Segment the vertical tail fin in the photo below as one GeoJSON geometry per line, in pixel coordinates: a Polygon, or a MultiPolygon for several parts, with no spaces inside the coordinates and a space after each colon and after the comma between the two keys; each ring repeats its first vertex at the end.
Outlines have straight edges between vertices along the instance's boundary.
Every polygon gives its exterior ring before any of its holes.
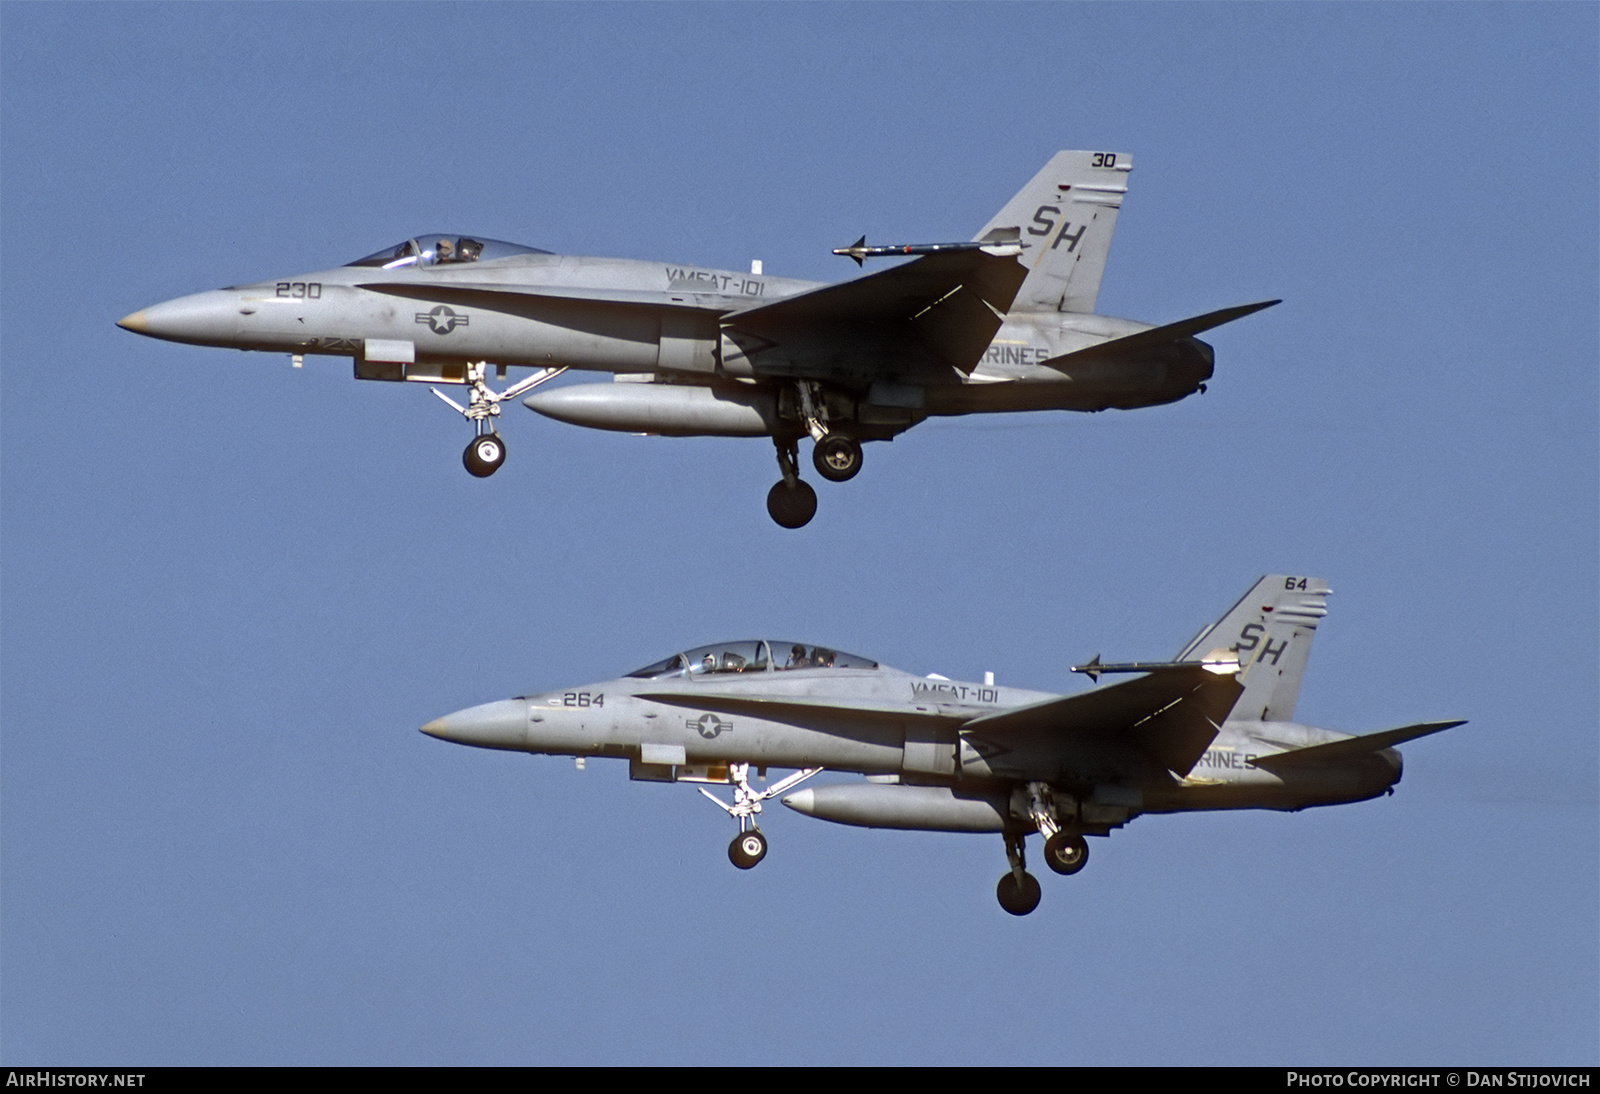
{"type": "Polygon", "coordinates": [[[1093,314],[1118,212],[1133,162],[1127,153],[1060,151],[974,238],[982,241],[997,232],[1019,232],[1024,248],[1020,261],[1030,271],[1012,305],[1012,311],[1057,311],[1093,314]]]}
{"type": "Polygon", "coordinates": [[[1249,720],[1282,721],[1292,720],[1301,680],[1317,625],[1326,613],[1326,599],[1331,591],[1325,579],[1273,574],[1262,578],[1216,623],[1202,630],[1174,659],[1179,661],[1196,660],[1216,650],[1236,650],[1242,670],[1238,679],[1245,689],[1233,708],[1233,717],[1249,720]]]}

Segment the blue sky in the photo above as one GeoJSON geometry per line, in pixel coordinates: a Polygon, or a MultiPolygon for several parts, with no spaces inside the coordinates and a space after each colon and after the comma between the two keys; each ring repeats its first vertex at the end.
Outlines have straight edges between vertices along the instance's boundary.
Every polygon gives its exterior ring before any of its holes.
{"type": "Polygon", "coordinates": [[[1597,320],[1597,9],[1592,5],[7,5],[0,7],[0,1057],[6,1063],[1580,1063],[1600,1058],[1597,320]],[[848,242],[968,236],[1059,148],[1110,148],[1136,157],[1099,310],[1154,323],[1275,296],[1284,305],[1214,332],[1217,372],[1207,395],[1138,413],[1017,415],[929,422],[868,456],[799,534],[771,526],[761,502],[777,468],[764,441],[645,439],[585,431],[510,411],[506,468],[483,482],[461,472],[462,423],[419,386],[354,383],[345,364],[161,344],[114,328],[123,313],[187,292],[338,265],[417,231],[458,229],[558,250],[843,279],[855,268],[827,251],[848,242]],[[1301,719],[1352,732],[1456,716],[1470,725],[1411,745],[1395,796],[1328,810],[1141,818],[1095,846],[1088,871],[1045,881],[1040,911],[1017,921],[995,906],[999,837],[870,832],[769,813],[770,857],[748,875],[727,864],[728,820],[687,787],[629,784],[623,766],[465,750],[417,734],[421,722],[476,702],[608,677],[691,645],[754,633],[806,637],[916,671],[1070,692],[1076,660],[1166,657],[1265,571],[1325,575],[1335,589],[1300,699],[1301,719]]]}

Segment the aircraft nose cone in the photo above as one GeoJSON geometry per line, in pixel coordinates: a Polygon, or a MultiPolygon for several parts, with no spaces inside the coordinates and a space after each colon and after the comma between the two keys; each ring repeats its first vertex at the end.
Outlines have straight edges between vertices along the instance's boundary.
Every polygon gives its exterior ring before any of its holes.
{"type": "Polygon", "coordinates": [[[117,321],[118,326],[135,333],[171,341],[208,345],[230,345],[239,334],[241,315],[238,293],[215,290],[178,298],[153,305],[130,314],[117,321]]]}
{"type": "Polygon", "coordinates": [[[528,706],[525,700],[503,700],[469,708],[434,720],[421,727],[421,732],[439,739],[477,747],[497,749],[520,750],[526,746],[528,706]]]}

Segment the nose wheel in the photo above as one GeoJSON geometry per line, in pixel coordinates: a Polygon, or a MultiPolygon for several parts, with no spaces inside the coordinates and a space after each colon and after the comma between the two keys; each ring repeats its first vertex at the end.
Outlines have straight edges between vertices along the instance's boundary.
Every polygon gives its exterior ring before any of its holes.
{"type": "Polygon", "coordinates": [[[757,865],[767,854],[767,842],[760,830],[752,829],[742,833],[731,842],[728,849],[729,858],[733,865],[741,869],[750,869],[757,865]]]}
{"type": "Polygon", "coordinates": [[[489,432],[476,437],[466,448],[463,453],[463,464],[468,472],[477,478],[486,478],[492,475],[504,462],[506,455],[506,447],[496,432],[489,432]]]}

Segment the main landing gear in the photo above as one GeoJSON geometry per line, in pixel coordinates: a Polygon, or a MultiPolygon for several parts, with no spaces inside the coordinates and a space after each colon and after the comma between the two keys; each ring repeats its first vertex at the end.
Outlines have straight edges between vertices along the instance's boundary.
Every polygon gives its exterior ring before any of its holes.
{"type": "MultiPolygon", "coordinates": [[[[1082,870],[1087,864],[1089,851],[1085,838],[1072,821],[1065,827],[1059,819],[1050,786],[1042,782],[1031,782],[1026,788],[1029,816],[1035,827],[1044,837],[1043,857],[1048,868],[1059,875],[1072,875],[1082,870]]],[[[1005,832],[1007,858],[1012,869],[1001,878],[997,888],[997,898],[1003,909],[1014,916],[1028,915],[1038,906],[1041,896],[1039,882],[1025,870],[1024,829],[1005,832]]]]}
{"type": "Polygon", "coordinates": [[[767,504],[769,515],[780,526],[792,529],[803,527],[814,517],[817,507],[817,498],[814,488],[799,478],[797,465],[798,440],[774,438],[779,465],[783,478],[768,491],[767,504]]]}
{"type": "Polygon", "coordinates": [[[740,829],[739,834],[728,847],[728,856],[733,865],[741,869],[751,869],[765,858],[767,851],[767,840],[755,824],[755,816],[762,811],[762,802],[784,793],[823,770],[819,768],[802,769],[761,791],[752,788],[748,780],[750,764],[734,764],[729,767],[730,780],[734,787],[734,802],[731,806],[702,786],[700,792],[736,819],[740,829]]]}
{"type": "Polygon", "coordinates": [[[498,393],[489,388],[486,381],[487,362],[481,361],[467,364],[464,381],[469,390],[469,403],[465,408],[435,387],[432,392],[474,424],[476,436],[463,452],[463,464],[468,472],[478,478],[490,477],[503,463],[506,456],[505,444],[493,427],[493,420],[501,415],[500,403],[519,396],[566,371],[566,366],[546,368],[498,393]]]}
{"type": "Polygon", "coordinates": [[[816,469],[823,478],[833,482],[846,482],[860,472],[862,457],[861,445],[853,438],[842,434],[829,432],[815,443],[813,450],[813,462],[816,469]]]}
{"type": "Polygon", "coordinates": [[[1035,910],[1041,899],[1041,888],[1038,881],[1025,870],[1025,855],[1024,834],[1020,831],[1006,833],[1006,852],[1011,868],[999,881],[996,892],[997,898],[1003,910],[1015,916],[1024,916],[1035,910]]]}
{"type": "MultiPolygon", "coordinates": [[[[849,433],[832,429],[828,417],[828,406],[821,387],[815,381],[799,380],[794,385],[795,410],[814,443],[812,455],[813,465],[820,476],[830,482],[845,482],[855,477],[861,469],[862,451],[860,442],[849,433]]],[[[798,471],[798,436],[780,437],[774,436],[782,479],[769,491],[767,502],[769,514],[776,523],[785,528],[799,528],[810,522],[816,511],[817,501],[814,489],[800,479],[798,471]]]]}
{"type": "MultiPolygon", "coordinates": [[[[798,439],[774,439],[782,480],[772,487],[767,496],[767,506],[770,517],[780,526],[793,529],[803,527],[814,517],[817,507],[816,491],[798,476],[798,439]]],[[[852,437],[838,433],[825,433],[813,446],[813,465],[823,478],[833,482],[845,482],[859,473],[862,461],[861,444],[852,437]]]]}
{"type": "Polygon", "coordinates": [[[1087,864],[1089,853],[1087,843],[1082,835],[1074,832],[1059,831],[1045,840],[1043,853],[1047,866],[1057,874],[1072,875],[1082,870],[1087,864]]]}
{"type": "Polygon", "coordinates": [[[1064,826],[1059,822],[1051,788],[1044,782],[1028,783],[1029,813],[1037,829],[1045,838],[1043,853],[1046,864],[1053,872],[1062,875],[1072,875],[1082,870],[1087,864],[1089,852],[1086,841],[1081,833],[1074,828],[1064,826]]]}

